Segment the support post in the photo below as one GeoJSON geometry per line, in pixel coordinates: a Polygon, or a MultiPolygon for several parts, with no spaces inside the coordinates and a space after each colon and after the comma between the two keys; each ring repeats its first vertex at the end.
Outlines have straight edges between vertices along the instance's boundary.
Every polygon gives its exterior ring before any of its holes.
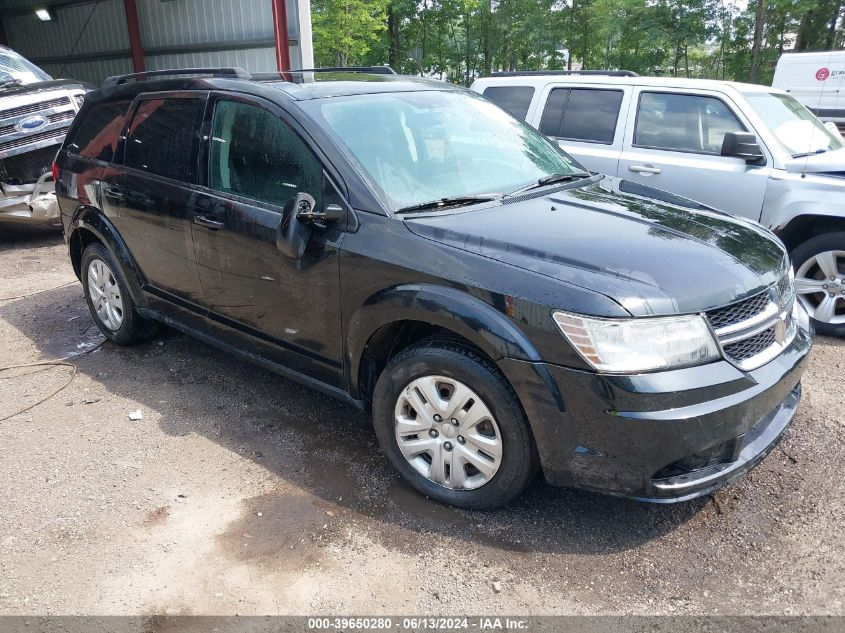
{"type": "Polygon", "coordinates": [[[298,0],[297,2],[299,33],[300,68],[314,68],[315,66],[313,51],[313,41],[310,0],[298,0]]]}
{"type": "Polygon", "coordinates": [[[144,55],[137,10],[136,0],[124,0],[126,19],[130,45],[131,55],[134,72],[144,72],[145,68],[144,55]]]}
{"type": "Polygon", "coordinates": [[[280,72],[291,70],[288,36],[287,14],[286,11],[285,0],[271,0],[272,4],[272,8],[277,68],[280,72]]]}

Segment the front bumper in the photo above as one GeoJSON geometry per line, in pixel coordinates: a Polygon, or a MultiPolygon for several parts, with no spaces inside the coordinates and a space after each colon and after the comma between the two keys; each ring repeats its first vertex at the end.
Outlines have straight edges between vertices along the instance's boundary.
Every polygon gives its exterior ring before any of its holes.
{"type": "Polygon", "coordinates": [[[554,485],[569,486],[660,503],[683,501],[709,493],[736,480],[762,460],[772,450],[789,425],[800,400],[800,379],[805,369],[813,338],[807,319],[800,319],[798,331],[790,345],[775,359],[752,371],[742,371],[726,361],[677,370],[637,375],[605,375],[548,364],[503,359],[499,364],[516,389],[530,422],[547,480],[554,485]]]}
{"type": "Polygon", "coordinates": [[[11,185],[4,183],[0,183],[0,222],[10,222],[22,224],[51,225],[60,223],[60,214],[54,191],[54,183],[52,179],[52,174],[48,172],[42,175],[36,183],[21,185],[11,185]]]}

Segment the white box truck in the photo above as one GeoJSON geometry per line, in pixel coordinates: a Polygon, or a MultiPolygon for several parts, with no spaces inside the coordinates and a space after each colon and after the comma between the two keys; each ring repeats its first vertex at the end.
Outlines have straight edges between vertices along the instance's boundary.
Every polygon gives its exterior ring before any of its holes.
{"type": "Polygon", "coordinates": [[[789,93],[824,122],[832,122],[837,126],[841,133],[845,133],[845,80],[845,50],[803,53],[785,53],[778,61],[773,81],[773,87],[779,88],[789,93]]]}

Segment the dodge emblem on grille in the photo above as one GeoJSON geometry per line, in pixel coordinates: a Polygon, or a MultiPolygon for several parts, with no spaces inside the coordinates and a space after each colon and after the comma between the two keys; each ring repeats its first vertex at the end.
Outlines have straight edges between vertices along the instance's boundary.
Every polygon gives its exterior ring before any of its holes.
{"type": "Polygon", "coordinates": [[[41,115],[35,115],[26,118],[17,123],[15,127],[18,131],[25,132],[29,132],[36,131],[46,126],[49,122],[47,118],[41,115]]]}

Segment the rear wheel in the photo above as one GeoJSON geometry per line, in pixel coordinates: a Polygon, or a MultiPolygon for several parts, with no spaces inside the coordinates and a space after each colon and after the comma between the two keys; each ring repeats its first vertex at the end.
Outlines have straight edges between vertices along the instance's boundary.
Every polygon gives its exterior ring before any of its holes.
{"type": "Polygon", "coordinates": [[[81,264],[81,277],[86,300],[92,315],[101,332],[112,342],[122,345],[129,345],[149,337],[155,330],[154,322],[144,319],[137,314],[134,303],[128,291],[128,286],[121,270],[108,250],[100,244],[95,243],[88,246],[83,253],[81,264]]]}
{"type": "Polygon", "coordinates": [[[373,400],[374,425],[380,445],[394,466],[411,485],[425,495],[447,504],[472,509],[492,508],[506,504],[521,494],[536,473],[538,462],[532,436],[523,411],[510,385],[492,363],[472,350],[452,341],[434,340],[415,345],[403,351],[392,360],[377,382],[373,400]]]}
{"type": "Polygon", "coordinates": [[[813,320],[817,332],[827,335],[845,335],[845,232],[818,235],[804,242],[792,252],[792,258],[795,268],[795,288],[798,299],[813,320]]]}

